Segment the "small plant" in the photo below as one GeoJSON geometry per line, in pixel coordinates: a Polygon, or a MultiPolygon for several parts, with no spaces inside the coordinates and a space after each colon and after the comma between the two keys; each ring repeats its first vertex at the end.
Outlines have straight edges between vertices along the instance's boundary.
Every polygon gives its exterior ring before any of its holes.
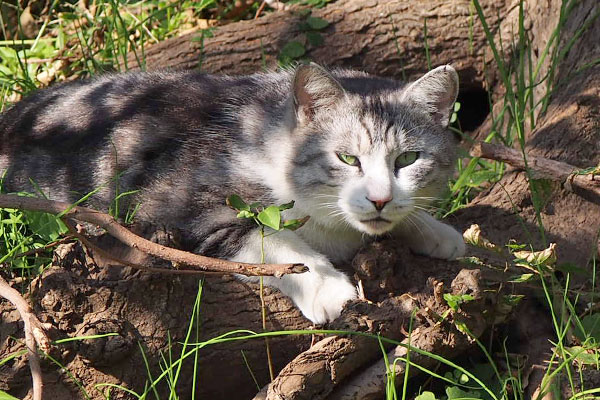
{"type": "Polygon", "coordinates": [[[456,295],[449,293],[444,293],[443,297],[446,302],[451,309],[456,312],[462,304],[475,300],[474,296],[469,294],[456,295]]]}
{"type": "MultiPolygon", "coordinates": [[[[308,216],[298,219],[283,220],[281,214],[284,211],[293,208],[295,202],[294,201],[276,206],[275,205],[265,206],[258,202],[248,204],[239,195],[231,195],[226,199],[226,204],[238,212],[237,217],[244,219],[252,219],[259,227],[261,238],[261,263],[265,263],[264,238],[283,230],[296,230],[303,226],[308,220],[308,216]],[[265,236],[265,227],[271,228],[274,232],[265,236]]],[[[263,291],[263,277],[260,277],[259,283],[260,285],[259,291],[261,303],[262,319],[263,330],[266,331],[266,308],[263,291]]],[[[270,375],[272,381],[275,377],[268,338],[269,337],[265,337],[265,341],[270,375]]]]}
{"type": "Polygon", "coordinates": [[[279,57],[279,65],[283,67],[291,65],[296,61],[302,60],[307,51],[307,45],[315,47],[322,45],[324,40],[320,32],[322,30],[329,26],[329,22],[327,20],[320,18],[311,16],[311,10],[302,10],[298,12],[304,19],[299,25],[298,29],[304,33],[303,38],[286,43],[281,50],[279,57]]]}
{"type": "MultiPolygon", "coordinates": [[[[59,238],[68,231],[64,223],[55,215],[39,212],[4,208],[0,208],[0,264],[8,264],[11,269],[22,276],[35,276],[40,273],[51,259],[50,253],[59,242],[59,238]]],[[[33,196],[31,193],[16,193],[21,196],[33,196]]],[[[0,180],[0,192],[1,194],[3,176],[0,180]]]]}
{"type": "MultiPolygon", "coordinates": [[[[265,227],[270,228],[277,232],[284,230],[296,230],[303,226],[309,220],[308,216],[298,219],[283,220],[280,212],[293,208],[295,203],[294,201],[276,206],[275,205],[265,206],[258,202],[248,204],[239,195],[232,195],[227,198],[226,204],[238,212],[237,217],[240,218],[252,219],[259,226],[262,236],[265,237],[265,227]]],[[[264,259],[261,261],[264,263],[264,259]]]]}

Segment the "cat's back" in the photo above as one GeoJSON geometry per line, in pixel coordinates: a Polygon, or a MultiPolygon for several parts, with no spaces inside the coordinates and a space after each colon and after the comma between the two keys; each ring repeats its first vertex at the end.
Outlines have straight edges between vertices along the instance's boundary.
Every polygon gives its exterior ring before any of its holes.
{"type": "MultiPolygon", "coordinates": [[[[141,73],[109,74],[89,80],[70,82],[35,92],[16,104],[0,115],[0,174],[4,174],[2,191],[32,190],[28,181],[33,180],[47,193],[58,199],[73,201],[79,196],[104,185],[119,174],[123,187],[131,190],[149,186],[157,180],[167,182],[172,175],[191,182],[199,179],[205,183],[233,181],[229,157],[240,145],[249,146],[247,141],[239,140],[244,130],[243,108],[262,108],[281,103],[286,96],[281,88],[287,78],[281,74],[268,74],[238,77],[210,75],[196,72],[145,72],[141,73]]],[[[115,194],[107,190],[102,205],[115,194]]]]}
{"type": "Polygon", "coordinates": [[[59,84],[50,88],[37,91],[16,104],[0,115],[0,135],[4,151],[20,144],[38,141],[51,141],[68,147],[84,142],[88,144],[101,140],[117,126],[125,122],[172,126],[173,132],[195,130],[199,127],[231,120],[231,116],[226,114],[232,105],[250,101],[264,90],[256,90],[260,83],[256,76],[242,77],[216,76],[191,72],[161,72],[139,73],[109,74],[93,79],[59,84]]]}

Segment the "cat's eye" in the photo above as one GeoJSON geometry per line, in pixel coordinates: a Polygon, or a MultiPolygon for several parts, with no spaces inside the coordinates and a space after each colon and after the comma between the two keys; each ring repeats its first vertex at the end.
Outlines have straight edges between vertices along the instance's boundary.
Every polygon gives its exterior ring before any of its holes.
{"type": "Polygon", "coordinates": [[[337,155],[340,160],[347,164],[351,166],[359,166],[360,164],[358,157],[350,155],[338,153],[337,155]]]}
{"type": "Polygon", "coordinates": [[[414,163],[419,157],[419,152],[413,151],[409,151],[401,154],[396,158],[395,164],[396,170],[403,168],[414,163]]]}

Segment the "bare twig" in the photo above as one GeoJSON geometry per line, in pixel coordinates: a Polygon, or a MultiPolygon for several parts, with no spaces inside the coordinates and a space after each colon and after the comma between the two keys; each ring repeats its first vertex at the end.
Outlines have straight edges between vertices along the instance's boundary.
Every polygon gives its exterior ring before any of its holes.
{"type": "Polygon", "coordinates": [[[164,274],[194,275],[201,274],[205,275],[209,274],[222,275],[222,273],[217,273],[202,271],[194,269],[173,269],[152,267],[144,265],[135,264],[115,256],[109,252],[103,249],[87,237],[84,233],[80,233],[71,223],[67,218],[62,218],[63,221],[73,236],[77,238],[81,243],[95,254],[100,256],[106,260],[112,261],[117,263],[113,265],[127,266],[136,269],[164,274]]]}
{"type": "Polygon", "coordinates": [[[18,291],[13,288],[0,276],[0,295],[13,304],[19,313],[24,323],[25,342],[28,352],[29,363],[32,376],[33,386],[33,400],[42,400],[43,383],[39,357],[37,351],[38,346],[44,353],[50,350],[50,341],[45,332],[45,327],[32,312],[31,308],[18,291]]]}
{"type": "Polygon", "coordinates": [[[18,258],[32,255],[36,255],[45,251],[51,248],[70,241],[74,240],[73,236],[70,235],[63,238],[54,241],[47,244],[42,247],[33,249],[14,255],[14,258],[18,258]]]}
{"type": "Polygon", "coordinates": [[[567,190],[572,191],[578,189],[591,194],[600,199],[600,167],[586,171],[579,168],[563,162],[552,160],[542,157],[528,155],[526,164],[522,152],[502,145],[480,142],[474,145],[470,152],[471,156],[495,160],[505,162],[516,168],[522,169],[529,168],[532,178],[541,179],[548,179],[561,182],[567,190]]]}
{"type": "Polygon", "coordinates": [[[58,214],[69,210],[62,216],[87,222],[97,225],[105,230],[111,235],[126,245],[130,247],[156,257],[173,262],[179,265],[185,265],[192,269],[200,271],[227,274],[238,274],[250,276],[275,276],[279,277],[285,274],[308,272],[307,267],[300,263],[290,264],[251,264],[211,258],[171,248],[152,242],[133,233],[119,224],[112,216],[86,207],[74,206],[68,203],[36,198],[4,194],[0,194],[0,208],[14,208],[58,214]]]}

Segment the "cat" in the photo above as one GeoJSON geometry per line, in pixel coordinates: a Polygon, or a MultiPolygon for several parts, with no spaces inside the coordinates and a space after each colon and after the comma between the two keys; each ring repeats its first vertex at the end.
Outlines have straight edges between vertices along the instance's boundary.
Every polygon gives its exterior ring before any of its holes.
{"type": "Polygon", "coordinates": [[[284,212],[285,219],[311,216],[306,225],[296,231],[283,231],[265,238],[265,263],[303,262],[310,269],[308,273],[265,278],[265,283],[288,295],[305,316],[318,325],[339,317],[345,302],[357,297],[356,288],[345,274],[334,268],[333,263],[347,262],[366,241],[383,236],[396,238],[417,253],[448,260],[461,256],[466,249],[461,234],[422,210],[442,191],[454,169],[456,142],[447,125],[458,90],[458,75],[450,65],[438,67],[410,84],[350,70],[328,70],[316,64],[305,64],[294,69],[243,76],[218,76],[194,72],[159,72],[104,75],[88,81],[76,81],[33,93],[0,115],[0,173],[5,170],[4,191],[34,191],[31,180],[52,199],[72,202],[96,188],[103,187],[87,204],[105,211],[115,196],[114,176],[118,176],[119,191],[140,190],[121,199],[123,211],[130,205],[142,204],[135,219],[178,230],[182,236],[182,248],[204,255],[254,263],[261,262],[261,239],[255,222],[239,218],[224,202],[233,193],[246,200],[266,204],[283,204],[295,199],[295,207],[284,212]]]}

